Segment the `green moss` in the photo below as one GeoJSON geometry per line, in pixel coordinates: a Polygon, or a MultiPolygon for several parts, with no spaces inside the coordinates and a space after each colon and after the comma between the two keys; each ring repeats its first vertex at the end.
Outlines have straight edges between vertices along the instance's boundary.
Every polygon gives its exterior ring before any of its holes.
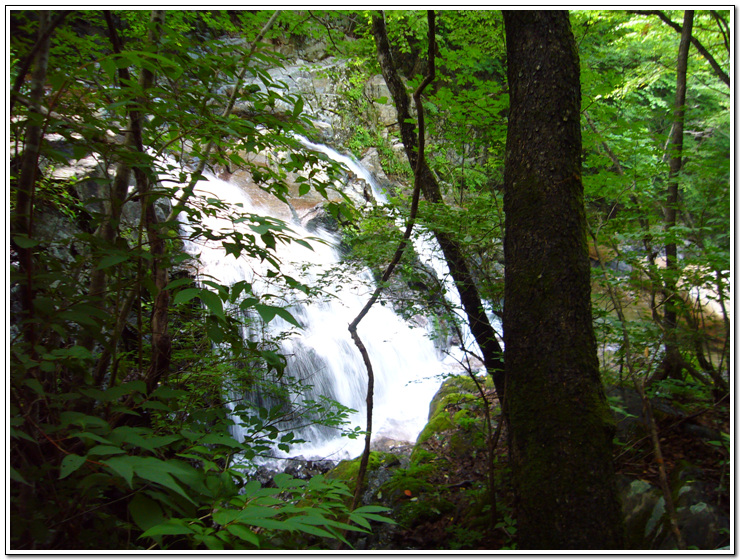
{"type": "MultiPolygon", "coordinates": [[[[440,439],[444,438],[449,442],[451,451],[455,454],[464,455],[470,453],[474,447],[482,445],[483,439],[483,421],[475,411],[482,405],[475,382],[467,374],[448,378],[442,385],[430,404],[430,414],[429,421],[418,437],[412,458],[412,462],[418,450],[433,437],[440,439]]],[[[492,384],[489,378],[485,385],[492,384]]]]}
{"type": "Polygon", "coordinates": [[[397,520],[402,526],[409,527],[414,527],[425,521],[435,521],[445,514],[449,514],[455,510],[455,505],[450,501],[445,499],[440,496],[432,496],[418,499],[417,501],[407,501],[403,503],[399,509],[397,516],[397,520]]]}
{"type": "MultiPolygon", "coordinates": [[[[361,456],[354,459],[342,461],[325,475],[329,478],[344,481],[348,486],[353,491],[359,471],[361,456]]],[[[398,457],[391,453],[376,451],[371,451],[369,455],[367,470],[368,473],[379,468],[384,465],[399,461],[398,457]]]]}
{"type": "Polygon", "coordinates": [[[384,492],[396,497],[404,493],[408,490],[415,496],[421,492],[431,488],[429,480],[435,474],[438,469],[436,465],[429,463],[420,464],[416,463],[411,463],[408,468],[396,470],[390,480],[385,483],[381,488],[384,492]]]}
{"type": "MultiPolygon", "coordinates": [[[[430,403],[430,407],[429,420],[438,413],[441,407],[444,407],[450,404],[460,402],[461,400],[475,398],[479,395],[477,387],[474,381],[467,375],[458,375],[446,379],[430,403]]],[[[490,388],[492,385],[491,379],[487,377],[483,385],[490,388]]]]}
{"type": "Polygon", "coordinates": [[[415,463],[419,464],[428,463],[433,461],[437,459],[437,455],[434,453],[417,445],[414,448],[410,457],[411,463],[415,463]]]}
{"type": "Polygon", "coordinates": [[[437,414],[429,421],[420,434],[417,439],[417,446],[424,443],[432,437],[440,433],[454,428],[454,425],[452,421],[442,408],[442,412],[437,414]]]}
{"type": "MultiPolygon", "coordinates": [[[[610,510],[615,502],[609,496],[616,496],[616,488],[608,488],[604,484],[611,484],[611,435],[609,430],[613,423],[609,408],[598,389],[592,385],[590,380],[573,380],[562,388],[552,387],[540,381],[541,377],[528,385],[527,394],[510,400],[510,417],[516,464],[520,467],[514,469],[515,483],[524,504],[549,504],[547,509],[538,510],[533,506],[527,512],[529,528],[534,531],[536,527],[568,526],[572,509],[578,507],[590,507],[594,517],[584,525],[590,529],[596,526],[619,522],[618,513],[610,510]]],[[[559,543],[562,535],[540,533],[541,542],[559,543]]]]}

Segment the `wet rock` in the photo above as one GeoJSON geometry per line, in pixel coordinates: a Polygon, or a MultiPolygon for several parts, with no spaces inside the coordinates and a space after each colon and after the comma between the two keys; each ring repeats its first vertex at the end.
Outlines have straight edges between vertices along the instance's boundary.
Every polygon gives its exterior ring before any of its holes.
{"type": "Polygon", "coordinates": [[[371,147],[365,153],[360,161],[360,162],[365,168],[369,170],[379,183],[388,182],[388,178],[383,169],[379,153],[377,148],[371,147]]]}
{"type": "Polygon", "coordinates": [[[618,477],[618,487],[620,491],[626,534],[626,549],[648,549],[649,535],[664,511],[664,502],[659,489],[644,480],[631,480],[626,477],[618,477]]]}
{"type": "Polygon", "coordinates": [[[398,119],[396,110],[392,100],[392,95],[382,75],[378,74],[370,78],[365,85],[364,90],[365,97],[372,101],[371,108],[372,113],[371,117],[379,127],[380,129],[385,131],[390,126],[396,124],[398,119]]]}
{"type": "Polygon", "coordinates": [[[302,216],[300,218],[300,224],[310,232],[315,232],[321,229],[333,233],[337,232],[339,229],[339,223],[326,209],[323,205],[317,205],[302,216]]]}
{"type": "Polygon", "coordinates": [[[288,461],[288,463],[283,472],[301,480],[309,480],[315,476],[325,474],[331,470],[335,465],[334,461],[324,460],[310,460],[299,456],[288,461]]]}
{"type": "Polygon", "coordinates": [[[382,436],[373,440],[371,444],[371,450],[391,453],[396,454],[409,455],[413,449],[414,443],[409,441],[396,440],[388,437],[382,436]]]}

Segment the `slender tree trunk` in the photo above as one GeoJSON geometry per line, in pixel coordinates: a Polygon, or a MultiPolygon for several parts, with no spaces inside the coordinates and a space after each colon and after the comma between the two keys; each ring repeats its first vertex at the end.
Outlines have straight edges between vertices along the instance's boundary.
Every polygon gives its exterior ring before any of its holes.
{"type": "Polygon", "coordinates": [[[682,166],[683,131],[684,127],[688,55],[691,39],[694,12],[688,9],[685,13],[678,53],[676,93],[674,107],[674,118],[668,145],[670,157],[669,162],[669,176],[664,219],[664,229],[668,238],[665,248],[666,258],[666,266],[664,286],[665,307],[663,324],[665,336],[665,356],[662,366],[662,371],[657,378],[679,378],[682,370],[682,363],[677,334],[677,322],[679,303],[676,293],[678,270],[677,245],[672,230],[676,227],[679,186],[679,176],[682,166]]]}
{"type": "Polygon", "coordinates": [[[510,108],[505,161],[505,288],[504,327],[507,394],[504,405],[508,412],[511,457],[516,503],[520,549],[620,549],[623,545],[623,528],[612,460],[613,425],[600,380],[590,298],[590,279],[581,170],[580,91],[578,54],[566,11],[505,11],[510,108]]]}
{"type": "MultiPolygon", "coordinates": [[[[32,360],[36,360],[37,325],[33,322],[35,290],[33,281],[35,261],[35,250],[31,241],[33,234],[34,202],[36,187],[39,177],[39,160],[45,125],[42,112],[45,85],[49,60],[50,40],[50,19],[48,10],[41,10],[39,14],[38,38],[35,48],[35,63],[31,77],[31,84],[29,114],[30,120],[26,130],[20,171],[16,186],[16,203],[12,218],[12,244],[18,255],[20,268],[24,278],[20,286],[24,322],[22,328],[26,340],[29,345],[32,360]]],[[[42,376],[45,388],[49,390],[50,376],[34,368],[30,374],[42,376]]]]}
{"type": "Polygon", "coordinates": [[[434,54],[435,50],[435,14],[431,9],[428,13],[428,23],[429,59],[427,71],[427,75],[414,94],[418,115],[417,119],[420,132],[417,149],[417,153],[421,154],[414,169],[414,189],[409,217],[403,238],[399,244],[377,287],[364,307],[348,327],[353,340],[360,351],[368,373],[368,384],[366,400],[367,412],[365,445],[359,468],[352,508],[358,507],[363,489],[365,475],[369,459],[372,430],[373,399],[374,387],[374,373],[368,352],[357,332],[357,328],[360,322],[374,305],[403,255],[414,227],[417,214],[421,183],[421,167],[425,164],[424,149],[424,130],[425,126],[424,113],[420,98],[423,91],[433,80],[435,76],[434,54]]]}
{"type": "MultiPolygon", "coordinates": [[[[697,38],[692,36],[690,30],[688,33],[689,40],[697,50],[708,62],[716,75],[729,88],[731,84],[730,75],[723,70],[718,62],[697,38]]],[[[665,23],[671,27],[677,32],[683,36],[686,32],[686,20],[685,18],[683,27],[672,21],[668,15],[664,12],[659,10],[635,10],[634,13],[656,15],[665,23]]],[[[711,11],[720,28],[724,41],[726,47],[729,53],[729,44],[728,40],[729,32],[729,27],[727,24],[716,11],[711,11]],[[724,32],[727,28],[727,33],[724,32]]],[[[693,27],[693,19],[691,24],[693,27]]]]}
{"type": "MultiPolygon", "coordinates": [[[[504,397],[504,387],[502,350],[495,336],[495,332],[487,317],[471,271],[459,244],[449,235],[443,232],[432,230],[441,248],[456,286],[473,335],[480,348],[487,371],[491,374],[500,400],[504,397]]],[[[412,169],[416,169],[418,156],[417,147],[418,142],[413,119],[411,115],[409,95],[396,69],[392,57],[383,15],[373,15],[372,26],[377,48],[377,55],[384,78],[394,100],[398,116],[398,122],[405,151],[412,169]]],[[[423,160],[419,172],[422,194],[427,201],[434,204],[443,204],[440,187],[430,167],[423,160]]]]}

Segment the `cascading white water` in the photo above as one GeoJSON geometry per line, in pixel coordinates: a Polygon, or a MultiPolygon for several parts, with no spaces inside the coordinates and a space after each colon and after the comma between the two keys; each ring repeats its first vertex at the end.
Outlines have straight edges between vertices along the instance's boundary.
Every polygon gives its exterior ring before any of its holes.
{"type": "MultiPolygon", "coordinates": [[[[478,345],[470,330],[462,308],[460,296],[450,273],[448,265],[442,254],[442,250],[432,233],[417,225],[416,233],[412,238],[415,251],[420,261],[425,265],[431,268],[443,284],[445,296],[450,301],[453,312],[457,314],[462,337],[459,348],[450,348],[452,361],[466,362],[465,352],[459,350],[466,349],[473,354],[481,355],[478,345]]],[[[298,137],[299,141],[306,147],[312,150],[321,152],[348,168],[354,175],[363,180],[371,187],[375,200],[380,204],[386,204],[388,200],[386,193],[378,184],[372,174],[363,166],[351,158],[325,145],[313,143],[302,137],[298,137]]],[[[503,333],[501,320],[494,315],[489,305],[485,305],[488,318],[497,333],[503,333]]],[[[406,226],[398,221],[397,226],[402,229],[406,226]]],[[[500,340],[502,347],[504,342],[500,340]]]]}
{"type": "MultiPolygon", "coordinates": [[[[317,302],[306,303],[296,299],[289,310],[304,327],[291,333],[281,344],[281,353],[288,358],[286,374],[299,380],[302,386],[311,386],[303,398],[316,400],[323,395],[358,411],[351,419],[350,426],[365,428],[365,401],[367,386],[367,373],[360,354],[351,339],[347,327],[367,301],[372,280],[368,271],[366,278],[326,287],[327,297],[317,302]]],[[[397,440],[414,441],[427,421],[429,403],[441,381],[440,375],[450,368],[441,359],[426,329],[409,324],[387,307],[375,305],[360,324],[358,330],[372,361],[375,378],[373,433],[375,438],[384,437],[397,440]]],[[[299,225],[291,224],[290,229],[303,239],[319,238],[326,243],[312,242],[313,251],[295,243],[278,245],[277,251],[282,271],[309,284],[324,270],[336,264],[339,258],[336,248],[337,238],[323,230],[309,232],[299,225]]],[[[225,284],[245,280],[253,284],[255,292],[259,290],[261,266],[257,259],[235,258],[216,243],[187,247],[192,254],[200,253],[200,276],[210,276],[225,284]]],[[[309,426],[297,434],[308,442],[291,448],[291,456],[339,459],[357,456],[362,450],[364,439],[340,438],[338,431],[309,426]]],[[[236,185],[206,174],[206,180],[199,182],[196,191],[219,199],[232,206],[242,203],[244,211],[264,215],[268,211],[253,204],[246,192],[236,185]]],[[[276,318],[268,325],[273,334],[291,327],[281,319],[276,318]]],[[[214,218],[207,218],[205,225],[217,229],[227,225],[214,218]]],[[[358,169],[354,173],[363,173],[371,180],[367,171],[358,169]]]]}

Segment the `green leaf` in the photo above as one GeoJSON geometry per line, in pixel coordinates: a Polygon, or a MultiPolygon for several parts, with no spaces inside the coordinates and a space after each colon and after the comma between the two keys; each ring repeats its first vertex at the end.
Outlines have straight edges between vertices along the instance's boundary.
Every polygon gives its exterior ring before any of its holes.
{"type": "Polygon", "coordinates": [[[280,441],[283,442],[292,442],[295,437],[293,432],[288,432],[281,437],[280,441]]]}
{"type": "Polygon", "coordinates": [[[246,527],[242,525],[236,524],[231,524],[226,527],[226,530],[236,537],[242,540],[250,543],[257,547],[260,547],[260,543],[259,538],[256,534],[246,527]]]}
{"type": "Polygon", "coordinates": [[[249,525],[254,526],[280,531],[290,530],[291,528],[286,522],[278,520],[262,518],[247,518],[249,519],[239,520],[249,525]]]}
{"type": "Polygon", "coordinates": [[[75,454],[70,454],[65,456],[61,463],[60,470],[59,479],[63,479],[65,478],[78,469],[86,462],[86,458],[75,454]]]}
{"type": "Polygon", "coordinates": [[[201,290],[198,288],[188,288],[177,292],[173,299],[173,304],[175,305],[186,302],[190,300],[199,295],[201,290]]]}
{"type": "Polygon", "coordinates": [[[314,251],[314,250],[310,243],[302,239],[296,238],[295,238],[291,241],[302,246],[312,251],[314,251]]]}
{"type": "Polygon", "coordinates": [[[204,436],[200,441],[200,443],[205,444],[218,444],[233,448],[240,448],[242,445],[237,440],[232,437],[228,435],[218,434],[212,433],[204,436]]]}
{"type": "Polygon", "coordinates": [[[202,284],[209,286],[215,289],[221,297],[225,298],[228,297],[229,288],[228,287],[213,281],[203,280],[202,284]]]}
{"type": "Polygon", "coordinates": [[[219,509],[213,513],[212,518],[215,523],[222,526],[225,526],[231,523],[238,517],[241,511],[232,509],[219,509]]]}
{"type": "Polygon", "coordinates": [[[254,520],[269,518],[279,514],[278,510],[270,507],[262,506],[251,506],[251,505],[240,511],[236,520],[243,523],[254,524],[254,520]]]}
{"type": "Polygon", "coordinates": [[[352,513],[364,513],[368,512],[373,513],[381,513],[391,511],[387,507],[371,505],[363,506],[357,508],[352,511],[352,513]]]}
{"type": "Polygon", "coordinates": [[[106,421],[98,417],[87,415],[83,413],[74,411],[65,411],[60,414],[60,427],[65,427],[71,425],[78,425],[84,428],[91,427],[98,427],[106,429],[110,428],[106,421]]]}
{"type": "Polygon", "coordinates": [[[98,270],[114,266],[123,262],[129,259],[129,254],[114,254],[105,256],[100,262],[96,268],[98,270]]]}
{"type": "Polygon", "coordinates": [[[161,507],[156,501],[141,493],[137,493],[129,504],[128,508],[132,518],[137,525],[144,531],[146,531],[154,526],[161,524],[164,520],[164,516],[161,507]]]}
{"type": "Polygon", "coordinates": [[[223,303],[220,297],[216,294],[202,288],[199,292],[198,296],[212,314],[220,318],[225,320],[225,316],[223,308],[223,303]]]}
{"type": "Polygon", "coordinates": [[[111,441],[103,437],[93,433],[89,432],[76,432],[69,435],[69,437],[77,437],[83,440],[89,439],[97,442],[103,444],[111,444],[111,441]]]}
{"type": "Polygon", "coordinates": [[[276,249],[276,243],[274,235],[272,233],[268,232],[268,233],[263,234],[262,233],[261,238],[265,244],[269,249],[274,250],[276,249]]]}
{"type": "Polygon", "coordinates": [[[301,113],[303,109],[304,103],[303,97],[302,96],[298,96],[295,103],[293,114],[294,117],[298,117],[301,113]]]}
{"type": "Polygon", "coordinates": [[[98,445],[91,448],[88,452],[88,456],[113,455],[126,453],[118,447],[107,445],[98,445]]]}
{"type": "Polygon", "coordinates": [[[15,468],[11,467],[10,468],[10,478],[15,481],[20,482],[29,486],[31,486],[25,479],[15,468]]]}
{"type": "Polygon", "coordinates": [[[147,401],[141,404],[141,408],[155,410],[159,410],[167,412],[172,412],[172,408],[169,406],[159,401],[147,401]]]}
{"type": "Polygon", "coordinates": [[[42,242],[39,240],[30,238],[25,235],[19,235],[21,234],[13,236],[14,242],[20,247],[25,249],[34,247],[39,245],[42,242]]]}
{"type": "Polygon", "coordinates": [[[165,286],[164,290],[171,290],[178,287],[185,285],[192,284],[194,279],[186,277],[184,278],[179,278],[172,281],[165,286]]]}
{"type": "Polygon", "coordinates": [[[261,223],[256,225],[252,224],[249,225],[250,229],[257,233],[261,235],[267,233],[272,229],[276,229],[271,224],[267,223],[261,223]]]}
{"type": "Polygon", "coordinates": [[[186,525],[182,524],[182,522],[178,520],[168,520],[163,523],[155,525],[144,532],[139,538],[167,535],[178,535],[191,534],[195,533],[195,530],[186,525]]]}
{"type": "Polygon", "coordinates": [[[158,484],[175,492],[193,504],[197,505],[192,499],[172,477],[168,472],[166,461],[159,460],[151,457],[145,458],[137,458],[138,460],[134,466],[134,470],[137,475],[144,479],[158,484]]]}
{"type": "Polygon", "coordinates": [[[300,523],[299,521],[303,517],[298,517],[287,520],[294,523],[289,523],[292,529],[318,536],[333,539],[338,539],[342,541],[346,544],[350,544],[346,540],[339,535],[309,524],[300,523]]]}
{"type": "Polygon", "coordinates": [[[109,57],[101,57],[98,61],[101,68],[107,74],[110,81],[113,81],[115,76],[116,70],[116,66],[114,61],[109,57]]]}
{"type": "Polygon", "coordinates": [[[133,488],[132,481],[134,470],[134,459],[128,455],[124,457],[114,457],[101,462],[106,465],[125,480],[130,488],[133,488]]]}
{"type": "Polygon", "coordinates": [[[164,386],[160,386],[151,393],[149,397],[155,398],[166,399],[179,398],[188,396],[187,391],[180,389],[175,389],[168,387],[164,386]]]}
{"type": "Polygon", "coordinates": [[[45,392],[41,384],[37,379],[34,378],[24,379],[24,384],[26,385],[39,395],[45,395],[45,392]]]}
{"type": "Polygon", "coordinates": [[[254,307],[258,312],[265,323],[269,323],[275,316],[277,312],[277,307],[269,306],[261,304],[255,304],[254,307]]]}
{"type": "Polygon", "coordinates": [[[299,479],[297,479],[290,475],[286,473],[277,473],[274,478],[275,485],[280,489],[298,488],[302,487],[306,485],[306,481],[299,479]]]}
{"type": "MultiPolygon", "coordinates": [[[[365,513],[361,515],[363,518],[395,525],[397,523],[392,519],[387,517],[369,513],[365,513]]],[[[357,519],[353,516],[351,516],[352,521],[357,519]]]]}

